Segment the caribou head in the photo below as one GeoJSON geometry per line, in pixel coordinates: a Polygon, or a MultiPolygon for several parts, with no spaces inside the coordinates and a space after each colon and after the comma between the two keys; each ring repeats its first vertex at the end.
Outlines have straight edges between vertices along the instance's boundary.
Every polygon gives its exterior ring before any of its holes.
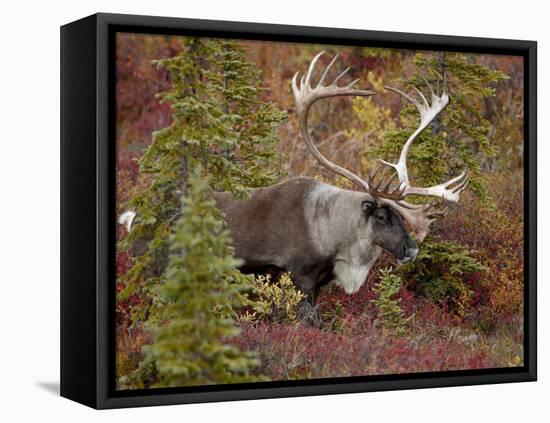
{"type": "Polygon", "coordinates": [[[358,230],[362,231],[373,244],[389,252],[401,263],[406,263],[415,259],[418,252],[418,247],[416,243],[407,232],[402,216],[388,205],[381,205],[375,199],[371,200],[363,200],[362,207],[367,228],[362,228],[363,225],[359,225],[358,230]]]}

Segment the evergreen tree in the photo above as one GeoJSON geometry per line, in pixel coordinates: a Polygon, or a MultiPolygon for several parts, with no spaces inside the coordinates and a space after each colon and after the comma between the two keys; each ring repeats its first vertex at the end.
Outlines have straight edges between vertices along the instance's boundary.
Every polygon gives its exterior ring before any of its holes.
{"type": "Polygon", "coordinates": [[[188,386],[244,382],[258,379],[250,373],[260,364],[251,353],[241,352],[237,347],[228,345],[227,340],[238,334],[239,330],[235,325],[233,307],[241,307],[247,303],[246,293],[252,282],[235,268],[240,263],[234,256],[228,231],[223,229],[221,213],[216,207],[208,179],[197,169],[190,178],[188,194],[183,199],[181,216],[174,226],[174,231],[169,241],[170,251],[167,269],[164,275],[164,283],[157,288],[161,303],[153,307],[154,318],[150,328],[153,338],[152,344],[144,347],[145,357],[140,366],[134,373],[123,379],[123,384],[128,387],[163,386],[188,386]]]}
{"type": "MultiPolygon", "coordinates": [[[[424,92],[428,100],[426,81],[432,85],[436,94],[440,95],[445,82],[452,101],[449,105],[416,140],[409,152],[407,163],[415,185],[420,186],[435,185],[449,179],[449,175],[456,175],[466,168],[469,172],[469,189],[479,196],[485,206],[489,208],[492,204],[483,185],[487,176],[487,165],[496,152],[489,139],[489,122],[484,118],[485,100],[495,95],[494,84],[508,78],[504,73],[476,63],[474,56],[462,53],[438,52],[436,53],[417,53],[414,59],[417,70],[409,79],[401,81],[403,86],[413,86],[424,92]]],[[[436,236],[428,236],[422,244],[420,254],[415,262],[403,267],[402,273],[407,269],[406,276],[425,283],[410,284],[409,288],[438,302],[451,305],[460,315],[465,313],[470,292],[466,283],[467,276],[473,272],[482,270],[480,264],[471,257],[463,247],[439,240],[436,236]],[[427,276],[426,267],[427,260],[437,260],[437,266],[430,265],[431,271],[427,276]]],[[[418,110],[407,102],[401,113],[402,127],[388,131],[382,142],[368,153],[370,158],[394,159],[398,157],[407,139],[419,124],[418,110]]],[[[366,105],[358,103],[358,110],[363,113],[366,105]]]]}
{"type": "Polygon", "coordinates": [[[238,42],[201,38],[185,38],[183,52],[172,58],[159,60],[155,64],[167,70],[172,86],[171,90],[159,95],[160,100],[171,104],[173,121],[171,125],[153,134],[153,141],[139,161],[140,172],[149,176],[147,187],[133,197],[128,205],[138,216],[130,234],[122,242],[122,248],[141,247],[134,259],[134,266],[124,275],[125,288],[118,296],[123,300],[137,293],[142,302],[132,307],[132,319],[134,324],[148,320],[152,302],[156,301],[154,290],[160,283],[167,264],[169,236],[180,214],[180,199],[187,191],[188,170],[200,164],[215,191],[228,191],[239,197],[246,196],[249,188],[267,185],[276,181],[279,176],[274,170],[278,160],[274,129],[286,116],[272,104],[260,101],[260,73],[245,60],[246,52],[238,42]]]}
{"type": "Polygon", "coordinates": [[[407,320],[400,306],[401,298],[395,298],[401,289],[402,283],[401,277],[392,273],[392,269],[380,269],[380,278],[378,283],[373,288],[374,293],[377,294],[377,299],[372,300],[378,310],[378,317],[383,327],[394,332],[398,336],[402,336],[405,332],[407,320]]]}
{"type": "Polygon", "coordinates": [[[259,85],[261,74],[254,64],[245,61],[246,51],[242,43],[226,40],[221,43],[219,54],[214,57],[215,68],[222,71],[206,73],[209,80],[209,96],[221,96],[222,112],[228,128],[226,139],[232,141],[222,146],[224,159],[229,160],[229,163],[223,163],[221,167],[225,169],[226,179],[233,181],[233,185],[227,186],[222,182],[214,188],[242,194],[243,188],[263,187],[276,183],[280,177],[281,161],[277,147],[278,142],[274,130],[287,116],[272,103],[260,103],[257,98],[262,94],[259,85]]]}
{"type": "MultiPolygon", "coordinates": [[[[490,69],[474,62],[473,56],[461,53],[439,52],[437,53],[420,53],[415,56],[414,62],[419,70],[410,78],[402,82],[406,85],[412,85],[426,93],[426,80],[430,83],[439,95],[445,83],[450,91],[451,103],[442,114],[435,119],[430,128],[422,133],[409,152],[408,161],[409,168],[414,171],[413,176],[416,185],[434,185],[448,179],[448,175],[456,175],[466,168],[469,170],[470,189],[486,201],[486,193],[484,187],[483,165],[495,152],[488,139],[489,125],[483,114],[483,99],[495,95],[494,83],[507,78],[502,72],[490,69]]],[[[369,154],[374,157],[394,158],[398,156],[407,138],[418,127],[418,113],[412,105],[402,110],[402,128],[390,132],[381,145],[369,154]]]]}
{"type": "Polygon", "coordinates": [[[455,242],[439,240],[430,234],[423,242],[418,255],[415,260],[400,267],[397,273],[403,276],[404,280],[408,281],[407,288],[413,291],[417,294],[428,298],[439,304],[447,306],[450,312],[457,316],[464,317],[473,294],[468,282],[475,273],[482,274],[487,270],[474,256],[468,248],[455,242]]]}

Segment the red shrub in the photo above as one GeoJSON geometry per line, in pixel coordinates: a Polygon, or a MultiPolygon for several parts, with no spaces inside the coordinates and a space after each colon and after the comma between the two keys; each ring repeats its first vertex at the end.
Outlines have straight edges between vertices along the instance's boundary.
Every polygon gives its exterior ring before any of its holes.
{"type": "Polygon", "coordinates": [[[475,197],[466,197],[460,209],[449,214],[436,228],[436,232],[442,239],[452,239],[470,248],[476,258],[482,262],[489,270],[480,279],[480,275],[474,275],[468,283],[474,293],[472,307],[488,306],[484,308],[494,314],[494,320],[507,318],[523,311],[523,273],[524,269],[523,254],[523,192],[514,188],[523,182],[513,181],[514,176],[504,176],[496,174],[492,178],[492,187],[498,187],[498,192],[493,193],[497,206],[492,210],[484,206],[475,197]]]}

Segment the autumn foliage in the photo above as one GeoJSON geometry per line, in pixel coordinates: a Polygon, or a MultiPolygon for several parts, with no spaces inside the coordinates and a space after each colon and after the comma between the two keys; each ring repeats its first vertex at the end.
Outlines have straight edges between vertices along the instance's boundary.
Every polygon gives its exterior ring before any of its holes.
{"type": "MultiPolygon", "coordinates": [[[[443,58],[440,53],[241,41],[233,43],[220,57],[230,63],[237,63],[232,51],[239,51],[250,65],[233,70],[248,81],[259,80],[254,92],[232,92],[235,106],[244,95],[247,104],[224,111],[221,103],[214,105],[217,135],[225,137],[243,161],[226,164],[228,171],[208,170],[214,189],[241,191],[294,176],[307,175],[350,189],[350,183],[319,167],[305,148],[295,119],[289,81],[318,51],[341,52],[340,67],[350,65],[352,78],[361,78],[364,88],[373,88],[380,94],[368,99],[335,98],[314,104],[309,121],[319,149],[332,160],[358,174],[367,174],[377,156],[392,160],[416,119],[414,111],[381,87],[385,85],[423,87],[419,75],[436,78],[447,72],[454,102],[446,113],[421,139],[410,160],[418,182],[440,181],[465,165],[471,170],[472,185],[444,219],[436,221],[415,262],[398,268],[391,256],[383,253],[360,290],[351,296],[332,283],[321,290],[317,310],[322,322],[316,328],[297,319],[300,295],[289,282],[293,275],[284,275],[283,283],[271,286],[263,278],[252,284],[251,303],[244,302],[232,313],[230,326],[218,331],[233,360],[241,351],[248,362],[239,367],[240,376],[234,381],[249,380],[243,375],[249,367],[256,379],[283,380],[519,366],[523,363],[524,248],[523,167],[523,67],[521,58],[510,56],[450,54],[443,58]],[[257,158],[251,144],[265,140],[270,146],[265,155],[257,158]],[[243,132],[251,143],[239,147],[230,136],[233,131],[243,132]],[[239,176],[224,180],[228,172],[239,176]],[[229,184],[238,179],[238,186],[229,184]]],[[[173,59],[188,46],[181,37],[119,34],[117,40],[117,213],[145,194],[157,176],[144,166],[144,154],[154,142],[153,134],[174,130],[174,101],[159,95],[186,81],[174,81],[173,59]]],[[[162,282],[164,267],[144,276],[136,266],[139,248],[120,227],[118,231],[116,302],[117,352],[116,369],[120,388],[160,385],[154,364],[143,360],[148,350],[168,329],[147,327],[152,299],[142,281],[162,282]],[[141,368],[144,380],[136,380],[135,374],[141,368]]],[[[223,82],[212,76],[210,81],[199,81],[206,97],[224,92],[223,82]]],[[[207,140],[209,131],[193,127],[184,134],[207,140]]],[[[168,242],[175,229],[167,226],[155,235],[168,242]]],[[[171,386],[186,384],[182,372],[171,379],[171,386]]],[[[156,351],[164,366],[176,359],[156,351]]],[[[210,383],[196,373],[188,384],[210,383]]],[[[190,97],[182,90],[176,100],[187,105],[190,97]]],[[[160,314],[163,324],[179,317],[160,314]]],[[[179,207],[179,195],[168,199],[179,207]]],[[[185,304],[170,309],[190,311],[185,304]]],[[[171,257],[174,272],[178,259],[171,257]]],[[[222,382],[232,381],[224,372],[222,382]]]]}

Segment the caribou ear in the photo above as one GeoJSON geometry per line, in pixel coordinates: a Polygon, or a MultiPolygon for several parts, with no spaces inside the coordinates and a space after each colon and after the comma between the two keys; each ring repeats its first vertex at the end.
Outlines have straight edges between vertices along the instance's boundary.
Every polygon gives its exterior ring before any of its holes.
{"type": "Polygon", "coordinates": [[[366,200],[361,203],[362,210],[364,214],[368,217],[371,216],[378,207],[377,201],[373,200],[366,200]]]}

